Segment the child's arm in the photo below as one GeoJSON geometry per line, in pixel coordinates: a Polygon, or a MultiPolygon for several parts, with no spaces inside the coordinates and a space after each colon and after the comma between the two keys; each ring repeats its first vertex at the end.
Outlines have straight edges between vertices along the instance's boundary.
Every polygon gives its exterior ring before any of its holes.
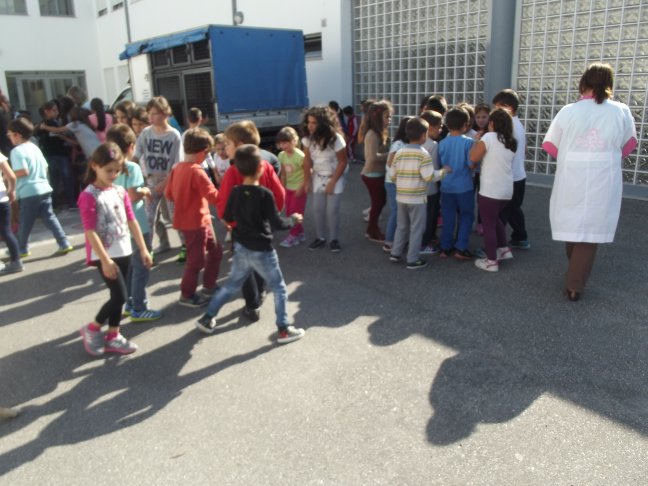
{"type": "Polygon", "coordinates": [[[280,179],[283,186],[286,187],[286,165],[282,163],[281,164],[280,179]]]}
{"type": "Polygon", "coordinates": [[[110,280],[115,280],[117,277],[118,268],[116,264],[108,254],[105,249],[101,240],[95,230],[90,229],[85,231],[85,236],[93,251],[99,257],[102,272],[105,277],[110,280]]]}
{"type": "MultiPolygon", "coordinates": [[[[173,194],[173,189],[174,173],[172,170],[171,173],[169,177],[163,181],[165,185],[163,193],[167,200],[168,201],[172,202],[174,201],[173,194]]],[[[157,190],[157,185],[156,188],[157,190]]]]}
{"type": "Polygon", "coordinates": [[[262,205],[262,209],[265,218],[269,221],[271,226],[273,229],[282,230],[288,229],[294,226],[294,225],[303,221],[303,217],[300,213],[295,213],[286,218],[283,218],[278,211],[273,197],[270,197],[264,200],[264,204],[262,205]]]}
{"type": "Polygon", "coordinates": [[[15,200],[15,196],[16,176],[10,166],[5,160],[0,162],[0,171],[5,175],[7,195],[11,203],[15,200]]]}
{"type": "Polygon", "coordinates": [[[65,126],[58,127],[46,125],[47,124],[41,124],[39,128],[45,131],[55,133],[63,133],[71,131],[65,126]]]}
{"type": "Polygon", "coordinates": [[[152,194],[150,189],[146,187],[131,187],[127,189],[129,197],[132,202],[138,202],[143,199],[151,200],[152,194]]]}
{"type": "Polygon", "coordinates": [[[311,175],[312,171],[312,161],[309,149],[305,145],[302,149],[304,153],[303,165],[304,175],[304,183],[303,187],[305,192],[310,192],[312,185],[311,175]]]}
{"type": "Polygon", "coordinates": [[[336,183],[343,174],[347,166],[347,157],[346,148],[344,147],[336,152],[336,156],[338,160],[337,168],[335,172],[327,184],[325,190],[326,194],[333,194],[334,192],[336,183]]]}
{"type": "Polygon", "coordinates": [[[472,163],[470,167],[473,169],[477,167],[486,154],[487,150],[486,146],[484,142],[480,140],[472,146],[469,155],[470,160],[472,163]]]}
{"type": "Polygon", "coordinates": [[[129,220],[128,224],[131,235],[140,251],[141,259],[145,267],[150,269],[153,263],[152,258],[149,252],[144,239],[139,225],[136,220],[129,220]]]}

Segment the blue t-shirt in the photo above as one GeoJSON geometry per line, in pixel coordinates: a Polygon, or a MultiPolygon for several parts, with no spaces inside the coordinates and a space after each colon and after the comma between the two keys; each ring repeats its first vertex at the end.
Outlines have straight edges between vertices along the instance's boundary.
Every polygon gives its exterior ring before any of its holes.
{"type": "Polygon", "coordinates": [[[52,189],[48,181],[47,169],[48,165],[41,151],[36,145],[31,142],[25,142],[14,147],[10,154],[11,165],[14,172],[26,169],[29,175],[17,178],[16,189],[16,195],[17,199],[21,199],[51,193],[52,189]]]}
{"type": "MultiPolygon", "coordinates": [[[[145,186],[142,172],[139,164],[129,161],[125,162],[128,175],[123,173],[118,176],[114,183],[115,184],[123,187],[128,190],[130,188],[139,188],[145,186]]],[[[143,199],[131,204],[137,221],[143,234],[149,233],[150,229],[143,199]]]]}
{"type": "Polygon", "coordinates": [[[469,153],[473,145],[474,141],[465,135],[457,136],[449,135],[439,143],[439,158],[441,166],[451,166],[452,172],[448,173],[441,182],[441,191],[447,193],[464,193],[473,190],[472,172],[470,168],[470,164],[469,153]]]}

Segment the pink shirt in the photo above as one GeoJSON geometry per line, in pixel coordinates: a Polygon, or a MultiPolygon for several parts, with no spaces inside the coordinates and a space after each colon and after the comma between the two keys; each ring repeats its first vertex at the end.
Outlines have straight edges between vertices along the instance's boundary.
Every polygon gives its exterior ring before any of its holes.
{"type": "Polygon", "coordinates": [[[112,127],[113,123],[113,119],[111,115],[106,113],[105,118],[106,122],[104,131],[99,131],[96,129],[98,125],[98,121],[97,116],[94,112],[88,116],[88,118],[91,124],[95,129],[95,132],[101,143],[106,143],[106,134],[108,130],[112,127]]]}

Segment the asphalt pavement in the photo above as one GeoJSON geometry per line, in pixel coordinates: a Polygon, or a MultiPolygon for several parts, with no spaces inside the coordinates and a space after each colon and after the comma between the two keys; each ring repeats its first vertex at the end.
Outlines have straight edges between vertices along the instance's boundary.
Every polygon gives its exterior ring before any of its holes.
{"type": "MultiPolygon", "coordinates": [[[[32,258],[26,261],[26,271],[0,279],[0,405],[21,408],[18,418],[0,421],[0,485],[162,484],[205,485],[274,485],[645,484],[648,476],[648,332],[646,233],[648,201],[624,200],[616,242],[602,247],[582,301],[569,303],[562,293],[566,265],[563,244],[551,240],[548,216],[549,189],[529,186],[524,206],[532,249],[515,252],[496,275],[480,271],[472,263],[429,257],[429,267],[414,271],[390,262],[378,244],[366,241],[361,211],[370,201],[354,164],[343,202],[341,254],[298,247],[278,250],[289,293],[289,313],[297,326],[307,329],[304,339],[284,346],[277,345],[272,296],[265,300],[260,321],[251,325],[240,312],[244,303],[240,297],[223,307],[214,336],[201,335],[193,326],[201,311],[178,306],[180,267],[173,252],[165,253],[153,271],[149,291],[152,306],[165,312],[160,322],[138,324],[124,322],[123,333],[141,347],[133,356],[93,359],[85,353],[77,331],[93,317],[108,295],[96,269],[84,265],[83,239],[77,212],[62,212],[61,219],[77,250],[63,257],[53,256],[56,244],[42,228],[37,228],[32,258]]],[[[309,210],[305,224],[309,240],[315,236],[309,210]]],[[[224,260],[220,276],[225,279],[229,264],[224,260]]],[[[473,247],[481,246],[478,236],[472,235],[473,247]]]]}

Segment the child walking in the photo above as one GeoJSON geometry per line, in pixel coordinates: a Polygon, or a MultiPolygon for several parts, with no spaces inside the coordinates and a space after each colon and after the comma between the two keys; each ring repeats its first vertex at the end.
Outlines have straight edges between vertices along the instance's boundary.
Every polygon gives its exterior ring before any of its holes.
{"type": "Polygon", "coordinates": [[[243,177],[243,183],[232,189],[224,215],[225,221],[237,223],[233,230],[234,254],[230,274],[226,284],[217,291],[211,299],[206,313],[196,323],[196,328],[205,333],[212,333],[216,325],[215,317],[221,308],[243,284],[246,279],[255,271],[261,275],[274,295],[278,343],[282,345],[302,338],[305,330],[289,325],[286,308],[287,298],[287,291],[280,267],[276,251],[272,247],[272,228],[281,229],[289,229],[293,224],[302,222],[302,214],[291,214],[290,221],[281,217],[274,203],[274,198],[271,191],[259,185],[259,179],[264,171],[258,147],[250,144],[237,148],[234,157],[235,165],[243,177]]]}
{"type": "Polygon", "coordinates": [[[463,134],[469,119],[468,113],[464,109],[453,108],[446,113],[446,125],[449,131],[449,135],[439,143],[439,152],[441,165],[452,167],[452,173],[441,182],[441,210],[443,221],[441,241],[441,257],[447,258],[454,252],[455,258],[459,260],[472,260],[472,255],[468,249],[474,216],[474,198],[471,165],[469,153],[474,141],[463,134]],[[454,234],[457,213],[459,213],[459,219],[456,240],[454,234]]]}
{"type": "Polygon", "coordinates": [[[134,352],[139,348],[120,334],[120,322],[122,315],[122,308],[128,296],[124,276],[128,274],[132,250],[131,243],[131,234],[140,252],[143,264],[150,268],[152,261],[133,211],[127,192],[123,187],[113,184],[123,169],[123,154],[116,144],[108,142],[100,145],[90,157],[86,179],[88,185],[79,197],[78,203],[86,238],[86,258],[88,265],[98,267],[101,275],[110,292],[110,299],[101,307],[94,320],[82,327],[80,331],[86,351],[93,356],[99,356],[105,353],[129,354],[134,352]],[[104,336],[100,330],[107,321],[109,330],[104,336]]]}
{"type": "Polygon", "coordinates": [[[337,253],[341,251],[339,240],[340,214],[340,201],[346,182],[346,175],[348,171],[347,157],[344,138],[339,132],[339,125],[336,114],[327,107],[317,106],[309,109],[306,113],[303,123],[304,132],[309,134],[301,140],[304,148],[304,187],[306,192],[313,190],[313,206],[317,236],[308,249],[313,251],[324,248],[329,238],[331,252],[337,253]]]}
{"type": "Polygon", "coordinates": [[[491,112],[488,125],[489,129],[473,147],[470,152],[470,159],[475,164],[481,161],[481,179],[479,193],[479,207],[483,224],[486,258],[475,259],[475,265],[480,269],[491,272],[497,272],[499,268],[499,261],[514,258],[507,242],[504,222],[500,219],[500,214],[513,195],[513,177],[512,166],[517,146],[517,142],[513,135],[513,121],[509,113],[503,109],[496,109],[491,112]]]}
{"type": "Polygon", "coordinates": [[[186,263],[180,286],[181,293],[179,304],[190,307],[201,307],[207,304],[209,296],[215,294],[222,255],[222,247],[216,239],[211,222],[211,216],[208,205],[216,205],[218,192],[201,165],[212,147],[213,140],[207,131],[199,128],[193,128],[185,132],[185,161],[180,163],[171,171],[165,191],[166,199],[175,204],[173,223],[174,228],[182,232],[186,246],[186,263]],[[199,274],[204,268],[202,293],[196,293],[199,274]]]}
{"type": "Polygon", "coordinates": [[[391,262],[401,262],[402,254],[408,241],[409,245],[407,256],[407,269],[415,270],[427,266],[427,262],[420,259],[421,242],[426,223],[426,213],[427,189],[430,182],[442,179],[447,172],[451,172],[452,168],[446,167],[440,170],[435,170],[435,166],[429,153],[422,146],[428,136],[428,123],[421,118],[414,118],[407,122],[406,129],[406,136],[410,142],[398,151],[390,168],[390,177],[396,185],[396,197],[398,209],[397,227],[390,257],[391,262]]]}
{"type": "Polygon", "coordinates": [[[40,149],[30,141],[34,128],[31,122],[24,118],[19,118],[10,122],[8,129],[8,135],[11,141],[15,146],[10,155],[11,164],[17,179],[16,190],[16,195],[19,205],[19,226],[18,239],[20,256],[24,258],[31,255],[28,246],[28,240],[36,218],[40,217],[44,224],[51,232],[56,240],[59,247],[57,254],[66,254],[73,250],[58,219],[55,215],[52,208],[52,189],[47,178],[47,163],[40,149]]]}
{"type": "Polygon", "coordinates": [[[11,230],[11,204],[15,199],[15,195],[16,177],[7,161],[7,157],[0,152],[0,235],[7,246],[9,251],[10,261],[0,267],[0,275],[15,273],[23,271],[24,267],[20,258],[18,241],[11,230]],[[7,184],[6,187],[3,179],[6,179],[7,184]]]}
{"type": "MultiPolygon", "coordinates": [[[[296,131],[291,127],[284,127],[278,133],[276,139],[278,145],[281,151],[278,156],[281,166],[281,180],[285,190],[285,202],[287,215],[295,213],[304,214],[307,198],[307,194],[304,189],[304,172],[303,168],[304,152],[299,149],[299,137],[296,131]]],[[[306,240],[302,223],[297,223],[291,228],[289,235],[279,244],[283,247],[287,248],[298,245],[306,240]]]]}
{"type": "MultiPolygon", "coordinates": [[[[107,140],[116,144],[124,155],[124,169],[113,183],[126,188],[137,221],[149,253],[152,252],[150,228],[144,204],[145,199],[151,198],[150,188],[145,187],[143,175],[138,164],[129,160],[133,156],[136,140],[136,136],[134,132],[128,125],[120,123],[112,126],[107,133],[107,140]]],[[[156,320],[162,316],[161,312],[149,308],[146,290],[150,275],[150,269],[143,264],[140,252],[134,240],[130,240],[133,251],[128,273],[125,277],[128,297],[123,314],[129,317],[131,322],[144,322],[156,320]]]]}

